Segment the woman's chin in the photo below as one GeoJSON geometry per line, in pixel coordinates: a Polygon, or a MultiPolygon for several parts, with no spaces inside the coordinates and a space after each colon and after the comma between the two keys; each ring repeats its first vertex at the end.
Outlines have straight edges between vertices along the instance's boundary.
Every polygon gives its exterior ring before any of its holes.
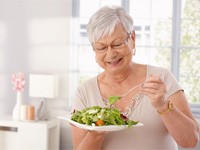
{"type": "Polygon", "coordinates": [[[116,66],[114,67],[110,67],[106,70],[109,72],[110,72],[110,73],[115,75],[120,74],[123,72],[124,68],[125,67],[120,66],[116,66]]]}

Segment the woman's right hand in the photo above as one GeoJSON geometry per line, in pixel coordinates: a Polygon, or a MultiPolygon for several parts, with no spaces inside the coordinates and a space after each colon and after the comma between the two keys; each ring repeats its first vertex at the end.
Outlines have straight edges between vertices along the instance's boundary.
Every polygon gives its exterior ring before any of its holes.
{"type": "Polygon", "coordinates": [[[97,149],[102,149],[102,145],[104,140],[104,138],[107,132],[103,131],[100,131],[96,132],[98,131],[85,130],[77,127],[73,125],[70,126],[72,126],[73,138],[72,137],[73,141],[73,144],[74,150],[80,150],[97,149]]]}

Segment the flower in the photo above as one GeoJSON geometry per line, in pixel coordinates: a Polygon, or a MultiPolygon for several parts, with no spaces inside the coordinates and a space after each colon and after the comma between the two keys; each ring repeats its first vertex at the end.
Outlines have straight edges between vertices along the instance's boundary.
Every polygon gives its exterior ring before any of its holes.
{"type": "Polygon", "coordinates": [[[25,78],[23,73],[19,72],[17,73],[12,75],[12,80],[13,86],[14,84],[13,90],[17,92],[19,91],[23,91],[24,90],[25,82],[25,78]]]}

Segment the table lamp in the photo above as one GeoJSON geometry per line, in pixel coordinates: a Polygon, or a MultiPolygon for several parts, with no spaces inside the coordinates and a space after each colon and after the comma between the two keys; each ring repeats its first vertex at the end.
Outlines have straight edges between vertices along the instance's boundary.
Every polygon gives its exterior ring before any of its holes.
{"type": "Polygon", "coordinates": [[[37,113],[38,120],[48,120],[47,110],[47,106],[46,101],[48,99],[52,99],[57,97],[58,95],[58,77],[57,75],[49,74],[30,74],[29,77],[29,95],[30,97],[34,97],[41,98],[41,102],[39,107],[37,113]]]}

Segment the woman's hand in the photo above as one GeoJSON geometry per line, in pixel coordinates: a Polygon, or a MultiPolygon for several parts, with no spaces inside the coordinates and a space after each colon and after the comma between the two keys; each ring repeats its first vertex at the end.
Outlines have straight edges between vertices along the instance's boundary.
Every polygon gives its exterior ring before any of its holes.
{"type": "Polygon", "coordinates": [[[98,149],[102,149],[102,145],[103,145],[104,138],[107,132],[101,131],[102,132],[97,131],[99,132],[94,131],[86,130],[79,128],[73,125],[70,126],[72,126],[73,138],[73,144],[74,150],[81,150],[98,149]]]}
{"type": "Polygon", "coordinates": [[[141,93],[142,93],[150,98],[152,105],[158,110],[162,108],[164,105],[165,107],[166,101],[164,101],[166,91],[166,87],[164,82],[160,79],[159,75],[150,75],[150,76],[141,88],[141,93]]]}

